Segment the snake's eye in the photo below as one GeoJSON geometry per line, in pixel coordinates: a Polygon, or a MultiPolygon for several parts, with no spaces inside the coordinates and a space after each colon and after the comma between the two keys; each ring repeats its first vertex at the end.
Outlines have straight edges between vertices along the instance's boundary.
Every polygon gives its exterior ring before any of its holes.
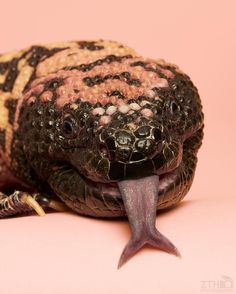
{"type": "Polygon", "coordinates": [[[77,125],[75,119],[72,117],[66,117],[62,123],[62,131],[65,137],[70,138],[72,138],[76,136],[77,130],[77,125]]]}
{"type": "Polygon", "coordinates": [[[172,114],[176,114],[179,109],[179,108],[178,104],[174,101],[171,101],[170,106],[171,115],[172,114]]]}

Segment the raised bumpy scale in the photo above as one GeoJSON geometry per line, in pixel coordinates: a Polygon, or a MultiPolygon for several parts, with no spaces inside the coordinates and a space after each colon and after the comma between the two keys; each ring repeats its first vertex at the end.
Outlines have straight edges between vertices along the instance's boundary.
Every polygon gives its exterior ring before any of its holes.
{"type": "Polygon", "coordinates": [[[203,115],[200,99],[196,88],[188,76],[177,67],[162,60],[157,60],[141,57],[133,50],[117,42],[101,40],[97,41],[75,41],[32,47],[0,56],[0,218],[33,211],[43,216],[45,208],[63,210],[66,206],[82,215],[113,218],[127,215],[131,228],[132,237],[122,253],[119,263],[119,267],[146,244],[176,255],[180,255],[175,246],[155,228],[156,211],[175,205],[186,195],[192,183],[197,161],[197,153],[203,137],[203,115]]]}

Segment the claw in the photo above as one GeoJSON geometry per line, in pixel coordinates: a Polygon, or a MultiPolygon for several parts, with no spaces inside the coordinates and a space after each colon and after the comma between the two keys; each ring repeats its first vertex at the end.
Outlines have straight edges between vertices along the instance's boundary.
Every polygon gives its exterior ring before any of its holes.
{"type": "Polygon", "coordinates": [[[49,207],[57,211],[62,212],[66,211],[68,210],[67,206],[62,203],[58,201],[52,200],[50,200],[49,204],[48,202],[48,207],[49,207]]]}
{"type": "Polygon", "coordinates": [[[38,215],[40,216],[44,216],[45,214],[44,210],[43,209],[39,204],[33,197],[26,193],[25,192],[22,196],[21,200],[22,202],[27,204],[29,206],[34,210],[35,210],[38,215]]]}

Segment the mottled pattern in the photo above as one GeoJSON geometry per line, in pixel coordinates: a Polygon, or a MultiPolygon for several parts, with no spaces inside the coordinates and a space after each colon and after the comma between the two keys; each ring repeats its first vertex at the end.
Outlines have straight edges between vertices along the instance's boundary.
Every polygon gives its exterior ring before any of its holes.
{"type": "MultiPolygon", "coordinates": [[[[135,51],[117,42],[101,40],[97,41],[74,41],[55,44],[33,46],[21,51],[0,55],[0,163],[7,173],[12,175],[12,186],[20,182],[30,189],[39,190],[58,197],[70,207],[81,214],[108,217],[120,216],[125,214],[124,206],[117,184],[121,180],[148,176],[154,174],[160,175],[160,188],[157,208],[161,209],[175,204],[185,196],[192,183],[197,160],[196,155],[202,141],[203,117],[200,100],[197,90],[189,78],[179,68],[160,59],[156,60],[139,56],[135,51]]],[[[7,180],[0,170],[1,183],[7,180]]]]}

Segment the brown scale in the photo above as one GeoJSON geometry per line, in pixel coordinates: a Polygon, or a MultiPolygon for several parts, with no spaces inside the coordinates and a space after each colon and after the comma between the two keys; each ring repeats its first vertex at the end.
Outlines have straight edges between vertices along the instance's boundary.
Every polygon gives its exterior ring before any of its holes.
{"type": "Polygon", "coordinates": [[[113,217],[128,216],[132,235],[120,258],[119,267],[146,244],[175,255],[180,256],[177,248],[155,228],[156,211],[176,204],[185,196],[192,184],[197,161],[197,153],[203,137],[203,117],[200,100],[197,90],[189,78],[176,67],[161,60],[154,60],[138,56],[135,51],[117,42],[100,40],[96,41],[75,41],[53,44],[33,46],[20,51],[0,55],[0,218],[35,211],[40,215],[45,215],[44,209],[64,210],[68,207],[80,214],[96,217],[113,217]]]}
{"type": "MultiPolygon", "coordinates": [[[[46,67],[49,69],[57,69],[69,66],[79,66],[84,61],[88,60],[88,54],[92,52],[96,60],[98,55],[107,56],[107,50],[110,51],[113,47],[115,55],[128,55],[128,53],[134,53],[133,49],[125,48],[118,48],[120,43],[105,41],[93,41],[89,42],[85,41],[75,41],[37,46],[32,46],[23,50],[5,54],[0,56],[0,130],[6,130],[5,139],[5,144],[6,154],[2,154],[8,162],[10,158],[10,149],[12,137],[12,128],[9,123],[9,110],[5,104],[7,100],[17,100],[22,97],[22,94],[25,89],[29,88],[30,83],[38,77],[40,77],[40,73],[37,73],[37,68],[41,66],[49,60],[52,66],[46,67]],[[73,58],[70,62],[65,58],[59,59],[59,63],[55,57],[55,64],[52,59],[55,55],[58,56],[60,52],[64,52],[62,56],[70,55],[74,52],[78,52],[78,59],[73,58]],[[96,54],[99,50],[100,54],[96,54]],[[53,68],[54,63],[56,68],[53,68]]],[[[11,117],[15,113],[11,112],[11,117]]],[[[42,74],[46,74],[46,72],[42,72],[42,74]]]]}

